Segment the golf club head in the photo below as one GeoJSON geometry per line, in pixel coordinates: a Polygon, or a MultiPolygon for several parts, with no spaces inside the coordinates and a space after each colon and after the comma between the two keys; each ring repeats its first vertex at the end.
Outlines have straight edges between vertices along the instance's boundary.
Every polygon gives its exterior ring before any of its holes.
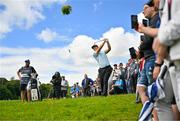
{"type": "Polygon", "coordinates": [[[105,39],[108,40],[107,38],[104,38],[98,41],[94,42],[94,44],[104,41],[105,39]]]}

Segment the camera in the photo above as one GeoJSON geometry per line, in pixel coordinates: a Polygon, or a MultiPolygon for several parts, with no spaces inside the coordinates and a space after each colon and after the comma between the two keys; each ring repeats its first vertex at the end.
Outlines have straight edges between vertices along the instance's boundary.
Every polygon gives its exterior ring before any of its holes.
{"type": "Polygon", "coordinates": [[[138,16],[136,15],[131,15],[131,28],[134,29],[138,27],[138,16]]]}
{"type": "Polygon", "coordinates": [[[136,51],[134,48],[135,47],[130,47],[132,48],[129,48],[130,55],[132,59],[136,59],[137,58],[136,51]]]}

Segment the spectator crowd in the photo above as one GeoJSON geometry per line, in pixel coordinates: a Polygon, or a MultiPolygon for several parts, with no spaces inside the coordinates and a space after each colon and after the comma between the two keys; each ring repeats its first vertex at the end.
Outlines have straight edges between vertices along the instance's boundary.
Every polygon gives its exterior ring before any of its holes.
{"type": "MultiPolygon", "coordinates": [[[[93,51],[94,51],[93,56],[97,62],[98,66],[99,66],[97,79],[93,80],[85,74],[81,84],[75,83],[70,89],[70,94],[72,98],[95,96],[105,96],[117,94],[123,94],[136,93],[135,103],[141,102],[143,105],[143,107],[139,117],[139,121],[146,121],[152,119],[155,121],[165,121],[180,120],[180,99],[180,48],[180,0],[150,0],[145,3],[142,9],[145,17],[139,24],[138,19],[136,14],[131,16],[132,29],[142,34],[140,35],[139,42],[139,47],[135,51],[134,47],[129,47],[130,57],[131,57],[126,64],[121,63],[114,64],[112,68],[108,59],[107,55],[111,50],[111,46],[109,40],[106,38],[102,40],[100,46],[95,43],[92,47],[93,51]],[[107,49],[103,51],[102,48],[107,44],[107,49]]],[[[52,77],[51,83],[53,84],[53,98],[66,98],[68,91],[68,82],[63,75],[62,77],[58,71],[52,77]]],[[[26,66],[18,70],[18,75],[21,81],[21,94],[23,101],[26,87],[31,73],[36,73],[35,69],[29,65],[30,61],[26,59],[26,66]]]]}

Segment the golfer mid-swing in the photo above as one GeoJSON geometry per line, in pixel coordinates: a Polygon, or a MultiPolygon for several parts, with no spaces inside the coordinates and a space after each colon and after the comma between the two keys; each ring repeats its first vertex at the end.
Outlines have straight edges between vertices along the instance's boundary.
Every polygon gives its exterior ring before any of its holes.
{"type": "Polygon", "coordinates": [[[110,76],[112,71],[112,67],[111,67],[108,59],[106,54],[111,50],[111,47],[109,42],[108,39],[104,39],[102,44],[99,46],[95,44],[92,47],[93,50],[95,51],[93,55],[97,62],[99,66],[99,71],[98,69],[99,75],[99,76],[101,84],[101,88],[102,92],[100,93],[104,96],[107,96],[108,82],[108,80],[110,76]],[[106,42],[107,44],[108,49],[104,51],[101,51],[101,50],[105,44],[106,42]]]}

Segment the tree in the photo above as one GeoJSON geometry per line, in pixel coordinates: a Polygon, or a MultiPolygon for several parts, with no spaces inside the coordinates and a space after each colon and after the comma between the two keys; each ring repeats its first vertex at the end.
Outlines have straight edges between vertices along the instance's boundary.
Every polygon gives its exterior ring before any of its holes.
{"type": "Polygon", "coordinates": [[[1,85],[0,90],[0,98],[1,100],[5,99],[3,100],[12,99],[19,99],[20,95],[20,80],[11,80],[9,81],[5,78],[0,78],[0,87],[1,85]]]}
{"type": "Polygon", "coordinates": [[[5,78],[0,77],[0,85],[4,85],[9,81],[5,78]]]}
{"type": "Polygon", "coordinates": [[[7,89],[6,85],[0,85],[0,100],[7,100],[12,99],[12,95],[11,91],[7,89]]]}
{"type": "Polygon", "coordinates": [[[11,77],[10,80],[15,80],[15,77],[11,77]]]}
{"type": "Polygon", "coordinates": [[[52,87],[52,85],[50,84],[42,84],[40,85],[41,95],[44,100],[44,98],[48,98],[48,94],[51,93],[52,87]]]}
{"type": "Polygon", "coordinates": [[[12,99],[19,99],[20,97],[20,80],[10,80],[12,81],[8,81],[6,85],[8,90],[10,90],[12,95],[12,99]]]}

